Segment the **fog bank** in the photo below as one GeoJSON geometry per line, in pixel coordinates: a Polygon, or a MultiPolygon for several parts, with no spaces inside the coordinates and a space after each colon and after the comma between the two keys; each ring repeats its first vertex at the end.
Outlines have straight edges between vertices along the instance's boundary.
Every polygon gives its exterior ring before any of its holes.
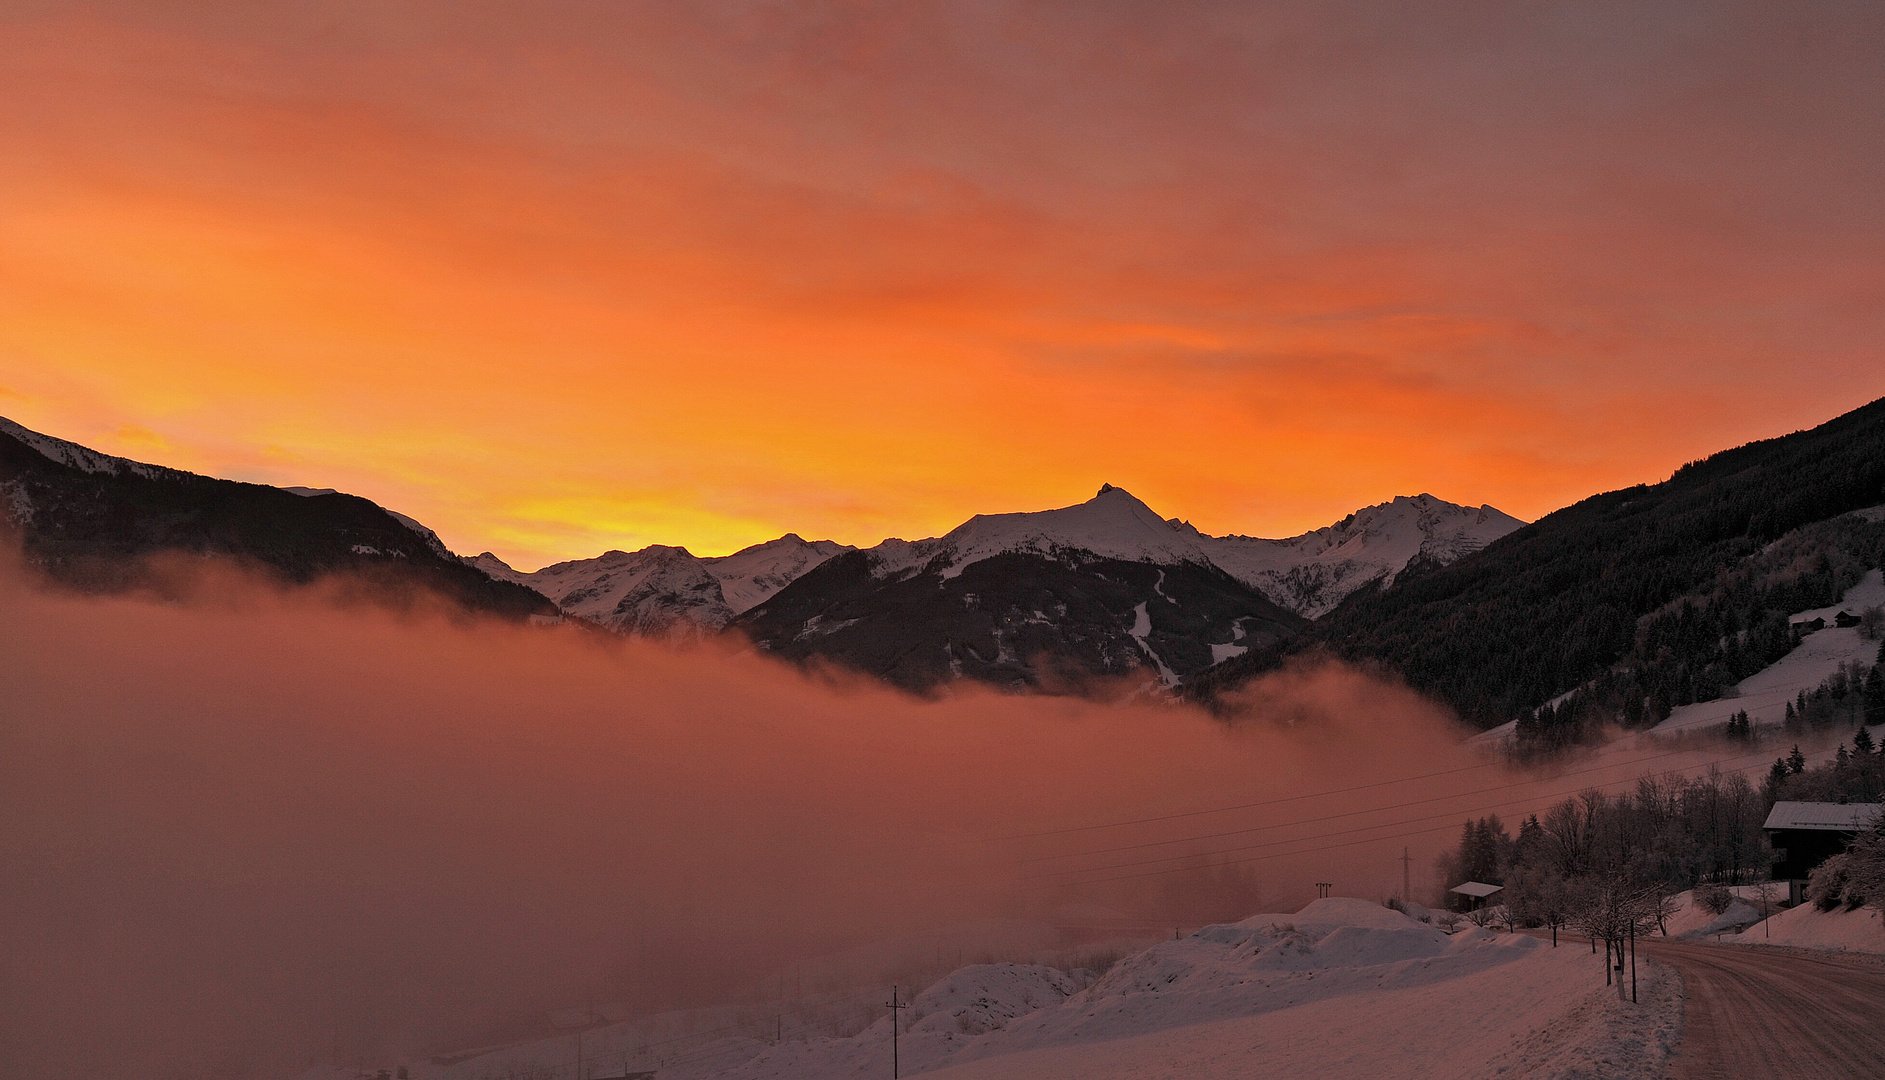
{"type": "MultiPolygon", "coordinates": [[[[287,593],[216,573],[189,603],[45,594],[0,569],[0,843],[3,847],[0,1073],[25,1076],[91,1069],[137,1075],[244,1075],[398,1049],[411,1053],[505,1034],[553,1009],[600,999],[658,1006],[717,1001],[793,961],[902,933],[994,916],[1066,921],[1069,909],[1148,919],[1234,918],[1198,907],[1215,875],[1171,873],[1182,865],[1064,874],[1121,857],[1065,855],[1240,826],[1289,825],[1254,840],[1317,835],[1302,819],[1495,783],[1497,769],[1224,815],[1165,816],[1385,781],[1471,765],[1443,711],[1406,690],[1340,667],[1284,672],[1252,689],[1237,723],[1145,698],[1109,702],[1000,695],[971,687],[937,702],[712,647],[688,651],[570,631],[474,623],[333,602],[319,589],[287,593]],[[1150,817],[1167,820],[1095,831],[1084,826],[1150,817]]],[[[1399,884],[1401,841],[1321,849],[1247,865],[1218,903],[1297,903],[1322,879],[1353,895],[1383,895],[1399,884]]],[[[1418,875],[1448,833],[1413,839],[1418,875]]],[[[1228,843],[1201,839],[1148,851],[1172,857],[1228,843]]]]}

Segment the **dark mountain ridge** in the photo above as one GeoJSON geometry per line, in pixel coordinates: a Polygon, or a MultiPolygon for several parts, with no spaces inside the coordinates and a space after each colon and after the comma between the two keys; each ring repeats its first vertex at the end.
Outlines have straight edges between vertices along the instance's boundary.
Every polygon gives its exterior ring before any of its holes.
{"type": "Polygon", "coordinates": [[[280,580],[300,584],[333,574],[348,574],[387,597],[409,597],[423,589],[471,610],[513,618],[557,614],[555,606],[534,591],[489,577],[452,556],[430,531],[361,497],[331,492],[301,494],[270,486],[224,480],[109,456],[0,420],[0,521],[16,534],[27,564],[62,586],[90,592],[116,592],[159,584],[146,557],[168,552],[229,559],[256,568],[280,580]]]}
{"type": "MultiPolygon", "coordinates": [[[[1383,592],[1359,592],[1296,639],[1228,661],[1186,687],[1195,696],[1208,699],[1299,653],[1316,650],[1400,672],[1414,686],[1451,704],[1468,720],[1486,728],[1513,719],[1649,650],[1615,690],[1615,708],[1627,723],[1631,708],[1648,709],[1695,694],[1710,662],[1732,669],[1732,653],[1769,649],[1771,632],[1757,624],[1783,614],[1799,582],[1784,577],[1715,610],[1708,603],[1752,556],[1794,530],[1885,502],[1885,401],[1881,399],[1812,429],[1736,447],[1681,467],[1666,481],[1595,495],[1523,527],[1448,566],[1420,568],[1383,592]],[[1658,618],[1684,618],[1663,609],[1687,598],[1695,628],[1657,640],[1658,618]]],[[[1840,533],[1857,558],[1878,565],[1872,534],[1859,526],[1840,533]]],[[[1794,577],[1818,574],[1818,566],[1805,566],[1794,577]]]]}
{"type": "Polygon", "coordinates": [[[978,559],[949,574],[951,554],[943,553],[921,566],[887,574],[870,551],[847,552],[824,562],[731,624],[773,654],[796,661],[828,660],[919,692],[962,677],[1012,689],[1075,689],[1096,679],[1154,670],[1170,685],[1210,667],[1227,648],[1239,651],[1297,633],[1308,623],[1213,565],[1183,562],[1165,566],[1063,550],[1051,555],[1011,551],[978,559]]]}

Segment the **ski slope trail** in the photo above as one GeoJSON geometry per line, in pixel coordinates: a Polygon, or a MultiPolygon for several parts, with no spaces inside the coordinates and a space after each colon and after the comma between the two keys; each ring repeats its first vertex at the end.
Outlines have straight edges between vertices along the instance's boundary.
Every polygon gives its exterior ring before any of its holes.
{"type": "Polygon", "coordinates": [[[1711,1080],[1763,1076],[1818,1080],[1878,1077],[1885,1066],[1885,1029],[1879,1022],[1880,1005],[1885,1002],[1885,959],[1813,951],[1638,939],[1639,949],[1676,969],[1685,985],[1686,1031],[1670,1063],[1675,1080],[1711,1080]]]}

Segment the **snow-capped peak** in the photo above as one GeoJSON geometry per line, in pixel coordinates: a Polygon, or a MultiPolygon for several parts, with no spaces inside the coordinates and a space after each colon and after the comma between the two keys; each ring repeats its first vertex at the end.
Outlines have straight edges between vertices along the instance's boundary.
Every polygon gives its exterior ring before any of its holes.
{"type": "Polygon", "coordinates": [[[496,579],[522,584],[551,599],[567,613],[615,629],[667,635],[717,630],[743,611],[767,599],[790,582],[832,556],[852,548],[829,540],[807,541],[790,532],[784,536],[728,555],[700,558],[683,547],[656,544],[631,552],[614,549],[594,558],[557,563],[532,572],[517,571],[489,551],[464,561],[496,579]]]}
{"type": "Polygon", "coordinates": [[[1473,553],[1525,523],[1490,506],[1464,507],[1424,493],[1363,508],[1337,523],[1287,539],[1265,539],[1238,535],[1202,538],[1214,562],[1235,577],[1260,590],[1276,602],[1312,619],[1327,613],[1358,589],[1370,585],[1387,586],[1415,561],[1443,565],[1473,553]]]}
{"type": "Polygon", "coordinates": [[[806,542],[797,533],[788,533],[777,539],[743,549],[730,555],[704,558],[700,561],[720,583],[727,604],[736,615],[762,603],[804,573],[835,555],[854,548],[828,540],[806,542]]]}
{"type": "Polygon", "coordinates": [[[1211,562],[1194,537],[1176,528],[1127,491],[1107,483],[1087,502],[1052,510],[975,516],[942,537],[913,543],[891,540],[873,550],[880,573],[893,573],[945,558],[944,578],[954,577],[970,564],[995,555],[1015,553],[1046,555],[1080,552],[1104,558],[1164,564],[1211,562]]]}

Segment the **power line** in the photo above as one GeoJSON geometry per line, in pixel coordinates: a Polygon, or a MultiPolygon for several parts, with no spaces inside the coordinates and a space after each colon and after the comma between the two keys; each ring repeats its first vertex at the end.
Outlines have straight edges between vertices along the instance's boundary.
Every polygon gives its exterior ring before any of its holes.
{"type": "Polygon", "coordinates": [[[1220,813],[1347,793],[1502,765],[1506,762],[1495,760],[1474,765],[1343,788],[1222,807],[1180,812],[1129,820],[1023,833],[991,838],[987,842],[1001,842],[1106,829],[1220,813]]]}
{"type": "MultiPolygon", "coordinates": [[[[1140,849],[1258,832],[1293,825],[1338,819],[1425,803],[1465,797],[1546,782],[1538,780],[1520,780],[1512,783],[1354,811],[1350,811],[1295,821],[1161,840],[1077,852],[1037,856],[1016,860],[1022,864],[1140,849]]],[[[1645,762],[1697,752],[1691,749],[1682,749],[1556,774],[1552,780],[1627,767],[1645,762]]]]}
{"type": "MultiPolygon", "coordinates": [[[[1443,816],[1449,817],[1462,812],[1468,814],[1516,803],[1529,803],[1538,798],[1554,798],[1575,794],[1581,791],[1639,782],[1639,777],[1607,782],[1545,796],[1530,796],[1482,806],[1371,826],[1360,826],[1307,837],[1299,837],[1241,848],[1226,849],[1214,852],[1192,853],[1179,858],[1206,857],[1259,847],[1264,847],[1326,839],[1421,821],[1443,816]]],[[[1216,865],[1224,866],[1243,864],[1312,853],[1316,851],[1420,835],[1453,828],[1451,821],[1445,824],[1405,832],[1324,845],[1320,848],[1307,848],[1230,860],[1216,865]]],[[[1091,885],[1114,881],[1156,876],[1197,870],[1196,866],[1180,866],[1145,872],[1093,879],[1061,881],[1063,885],[1091,885]]],[[[1113,866],[1061,871],[1061,874],[1092,873],[1100,870],[1124,868],[1174,860],[1168,857],[1136,863],[1126,863],[1113,866]]],[[[1697,765],[1717,765],[1757,754],[1743,754],[1697,765]]],[[[1767,763],[1763,761],[1726,770],[1730,772],[1742,772],[1761,767],[1767,763]]],[[[1043,875],[1032,880],[1049,880],[1053,875],[1043,875]]],[[[1764,758],[1765,750],[1757,753],[1764,758]]]]}
{"type": "MultiPolygon", "coordinates": [[[[1347,847],[1421,835],[1451,829],[1453,825],[1449,823],[1406,832],[1325,845],[1318,848],[1276,853],[1227,861],[1219,866],[1237,865],[1307,854],[1330,849],[1347,847]]],[[[1181,867],[1082,881],[1064,882],[1068,885],[1092,885],[1116,881],[1159,876],[1184,871],[1192,868],[1181,867]]],[[[1760,766],[1747,766],[1754,769],[1760,766]]]]}
{"type": "MultiPolygon", "coordinates": [[[[1444,818],[1453,819],[1462,812],[1468,815],[1507,806],[1575,795],[1583,791],[1636,783],[1641,777],[1630,777],[1567,789],[1547,794],[1527,795],[1480,806],[1446,811],[1374,825],[1357,826],[1305,837],[1296,837],[1199,853],[1195,852],[1152,859],[1057,871],[1032,877],[1026,880],[1049,880],[1055,875],[1068,875],[1156,864],[1272,847],[1287,844],[1349,835],[1355,833],[1444,818]]],[[[1718,765],[1752,755],[1738,755],[1703,764],[1718,765]]],[[[1410,803],[1378,808],[1373,813],[1415,804],[1410,803]]],[[[1317,818],[1283,824],[1288,825],[1313,823],[1317,818]]],[[[1728,771],[1741,771],[1755,766],[1744,766],[1728,771]]]]}

